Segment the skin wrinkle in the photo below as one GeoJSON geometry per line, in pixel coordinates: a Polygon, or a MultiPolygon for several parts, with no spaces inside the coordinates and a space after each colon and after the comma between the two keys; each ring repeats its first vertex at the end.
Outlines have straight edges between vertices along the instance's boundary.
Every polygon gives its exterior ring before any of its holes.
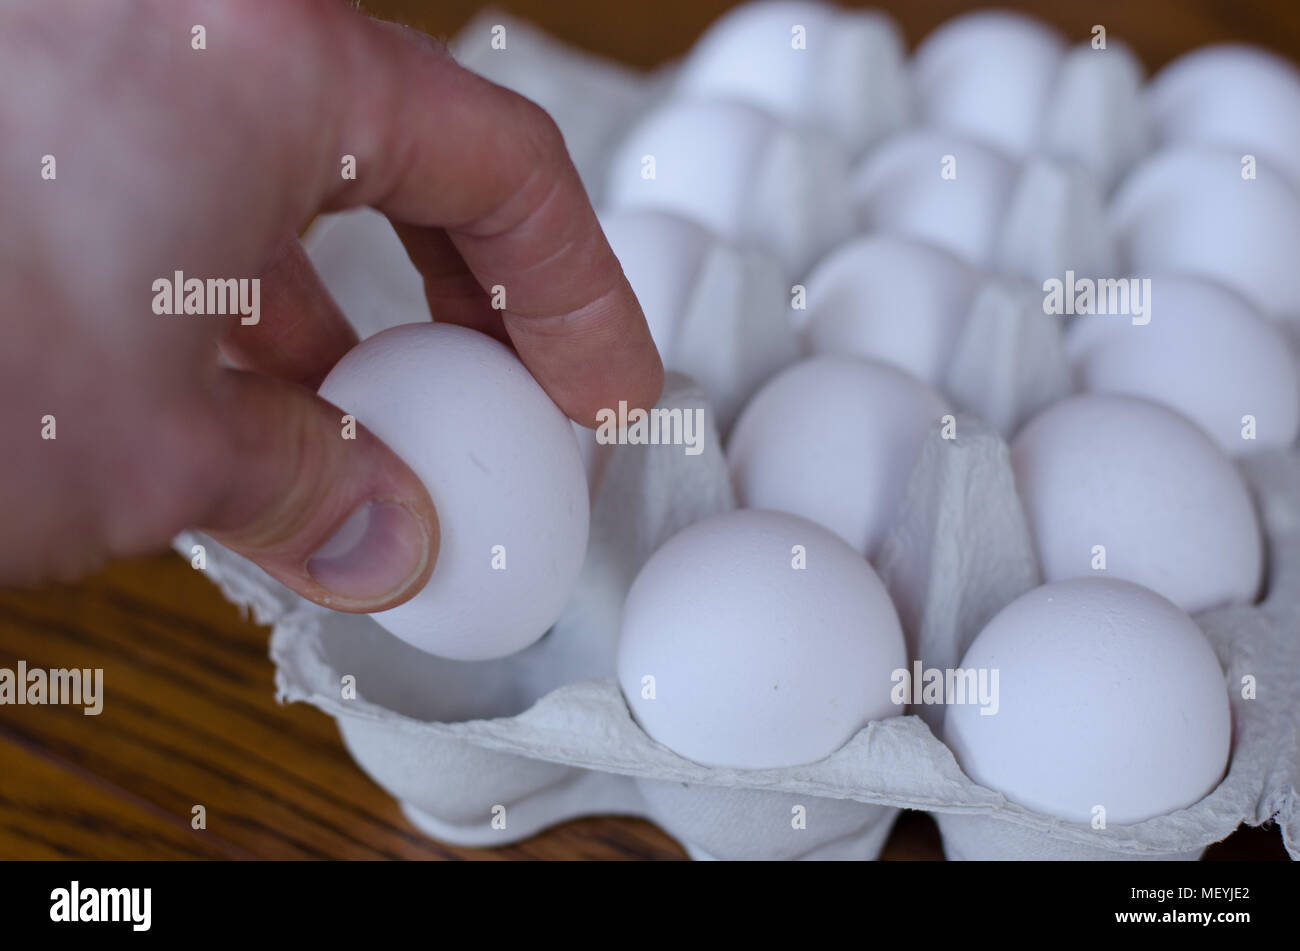
{"type": "MultiPolygon", "coordinates": [[[[357,184],[343,180],[339,174],[341,155],[352,150],[337,147],[342,134],[336,125],[328,135],[320,135],[317,130],[323,118],[327,121],[339,122],[340,109],[333,108],[329,75],[322,76],[317,68],[309,82],[302,84],[314,94],[313,107],[304,112],[311,117],[308,132],[296,140],[310,142],[319,150],[312,167],[319,167],[322,178],[313,192],[303,191],[287,216],[286,227],[296,234],[313,218],[317,210],[326,203],[332,186],[337,189],[336,195],[345,191],[346,186],[357,184]]],[[[311,35],[314,52],[310,62],[329,61],[330,50],[328,42],[315,18],[308,18],[311,22],[311,35]]],[[[291,181],[302,173],[300,164],[291,161],[289,166],[281,170],[281,181],[291,181]]],[[[295,47],[303,43],[303,37],[295,32],[295,47]]]]}
{"type": "MultiPolygon", "coordinates": [[[[335,188],[336,196],[346,191],[346,185],[358,186],[366,202],[386,213],[397,204],[398,193],[421,176],[414,174],[422,157],[421,140],[411,122],[393,121],[392,116],[418,116],[429,111],[431,103],[423,99],[426,84],[413,81],[410,72],[414,67],[430,89],[439,92],[439,106],[452,110],[463,107],[456,95],[471,85],[504,91],[489,82],[462,70],[448,57],[432,58],[393,25],[389,25],[386,38],[397,46],[392,55],[383,57],[383,76],[378,94],[369,99],[356,97],[356,112],[335,129],[335,142],[355,143],[361,138],[365,147],[360,150],[336,144],[335,151],[357,153],[359,161],[382,170],[378,185],[372,186],[373,177],[358,180],[335,188]],[[380,121],[379,132],[372,130],[373,121],[380,121]],[[398,156],[395,160],[381,159],[380,155],[398,156]],[[359,138],[358,131],[369,132],[359,138]]],[[[374,43],[349,33],[342,38],[349,44],[351,68],[339,72],[340,77],[374,76],[374,43]]],[[[489,155],[508,153],[512,142],[508,139],[490,149],[479,149],[489,155]]],[[[450,221],[410,222],[436,228],[457,224],[456,215],[450,221]]],[[[372,93],[371,79],[352,80],[363,93],[372,93]]],[[[481,99],[473,87],[464,90],[465,99],[481,99]]],[[[480,166],[475,171],[483,175],[487,170],[480,166]]],[[[476,217],[482,212],[474,211],[469,217],[476,217]]],[[[497,189],[481,189],[489,194],[497,189]]],[[[350,207],[352,203],[332,207],[350,207]]],[[[496,124],[488,129],[497,132],[496,124]]]]}
{"type": "MultiPolygon", "coordinates": [[[[553,121],[522,100],[518,107],[539,121],[528,126],[542,132],[526,139],[541,143],[532,149],[536,156],[526,176],[507,199],[480,213],[470,226],[453,226],[446,230],[454,249],[463,251],[459,258],[472,273],[470,278],[443,271],[432,278],[425,276],[425,294],[434,313],[500,336],[494,329],[496,319],[503,321],[505,330],[513,335],[523,330],[516,318],[537,322],[527,329],[532,336],[552,340],[564,333],[577,334],[588,328],[596,328],[593,339],[605,338],[623,345],[620,332],[601,327],[602,318],[619,311],[619,293],[627,281],[615,260],[606,269],[599,266],[598,255],[584,254],[581,238],[567,237],[563,246],[539,260],[512,263],[509,280],[502,280],[473,264],[482,243],[509,240],[518,234],[526,249],[533,244],[523,237],[527,229],[554,216],[551,212],[569,187],[581,188],[571,167],[565,167],[559,176],[546,178],[548,146],[558,149],[563,141],[553,121]],[[589,292],[576,308],[564,301],[537,310],[528,306],[534,295],[526,291],[530,277],[546,278],[546,270],[566,257],[583,257],[585,266],[570,269],[576,273],[595,273],[599,281],[594,298],[589,292]],[[487,289],[499,282],[506,285],[511,306],[500,315],[475,305],[486,305],[487,289]],[[541,181],[547,185],[545,193],[535,200],[529,194],[541,181]],[[482,292],[482,297],[470,283],[471,279],[482,292]]],[[[430,242],[416,246],[410,229],[399,229],[413,259],[419,263],[422,255],[444,260],[438,251],[430,251],[430,242]]],[[[525,363],[537,373],[540,365],[522,349],[525,363]]],[[[597,240],[604,241],[591,214],[591,229],[597,240]]],[[[626,301],[635,301],[628,288],[626,301]]],[[[577,281],[579,287],[589,287],[590,283],[577,281]]],[[[585,408],[578,412],[585,418],[585,408]]]]}
{"type": "MultiPolygon", "coordinates": [[[[351,191],[365,191],[371,180],[362,176],[362,165],[379,168],[383,177],[369,203],[382,210],[392,204],[394,196],[403,183],[411,181],[418,157],[418,139],[410,134],[404,122],[382,122],[376,118],[384,114],[387,102],[401,102],[405,106],[409,79],[399,68],[405,64],[403,57],[386,57],[384,64],[384,88],[378,104],[363,97],[355,97],[354,112],[343,121],[340,110],[327,111],[339,124],[332,129],[333,150],[337,155],[356,154],[358,164],[358,179],[349,182],[337,177],[325,194],[333,196],[324,203],[331,208],[347,207],[352,203],[340,204],[338,200],[351,191]],[[384,154],[398,157],[394,160],[381,161],[376,157],[384,154]]],[[[338,73],[342,77],[366,75],[372,65],[368,54],[372,47],[358,35],[345,32],[335,38],[346,45],[345,60],[347,67],[338,73]]],[[[368,83],[358,88],[368,89],[368,83]]],[[[398,114],[408,114],[405,108],[398,114]]]]}
{"type": "MultiPolygon", "coordinates": [[[[274,421],[287,430],[275,433],[259,430],[255,435],[256,441],[272,443],[279,448],[277,461],[281,470],[295,473],[289,493],[275,501],[274,518],[261,517],[242,530],[221,533],[232,543],[241,547],[260,549],[277,547],[311,521],[311,508],[321,496],[321,481],[333,470],[318,458],[313,466],[304,463],[313,456],[319,457],[324,448],[315,437],[319,435],[306,413],[292,412],[274,421]],[[292,462],[285,466],[286,458],[292,462]]],[[[223,489],[209,516],[200,523],[220,528],[221,523],[248,500],[240,481],[241,474],[236,472],[222,480],[223,489]]],[[[224,402],[239,401],[255,395],[238,386],[238,377],[231,377],[224,402]]],[[[241,418],[244,414],[231,412],[218,418],[241,418]]],[[[241,430],[236,433],[236,439],[248,438],[250,434],[241,430]]]]}
{"type": "MultiPolygon", "coordinates": [[[[601,305],[610,303],[626,280],[620,266],[611,279],[588,304],[566,314],[557,314],[538,311],[533,312],[513,306],[507,308],[504,316],[527,320],[548,335],[554,336],[561,331],[553,330],[549,332],[542,324],[558,322],[567,325],[581,321],[575,320],[593,311],[601,310],[601,305]]],[[[545,217],[546,213],[562,193],[563,185],[558,181],[553,181],[538,205],[517,223],[497,233],[484,236],[475,236],[477,240],[499,240],[545,217]]],[[[564,244],[541,260],[525,266],[516,266],[512,271],[522,276],[545,270],[567,255],[577,254],[582,236],[566,238],[564,244]]]]}
{"type": "MultiPolygon", "coordinates": [[[[471,220],[461,225],[451,224],[445,230],[452,248],[458,251],[455,238],[461,234],[485,241],[507,238],[554,204],[562,194],[566,183],[561,178],[548,174],[553,163],[544,144],[530,149],[536,159],[522,180],[506,198],[484,209],[476,209],[471,220]],[[546,185],[546,192],[538,199],[530,200],[528,195],[540,182],[546,185]],[[521,201],[525,203],[523,212],[514,212],[512,207],[521,201]],[[507,222],[499,224],[496,219],[505,217],[507,222]]],[[[387,147],[400,157],[394,165],[397,171],[380,190],[374,204],[381,208],[392,204],[396,192],[403,182],[411,181],[420,153],[418,138],[402,132],[407,127],[397,122],[393,127],[395,138],[387,147]]],[[[485,303],[489,287],[501,281],[483,280],[465,262],[466,276],[457,273],[425,275],[426,296],[432,297],[431,306],[441,294],[429,294],[430,288],[437,290],[451,283],[454,298],[470,301],[476,298],[465,281],[472,280],[485,303]]],[[[553,144],[558,135],[550,130],[554,125],[542,112],[529,110],[525,128],[541,127],[549,129],[541,138],[553,144]]],[[[545,260],[524,270],[539,268],[568,253],[575,243],[570,238],[564,246],[549,254],[545,260]]],[[[408,32],[394,27],[391,32],[403,42],[411,41],[408,32]]],[[[415,228],[406,228],[408,242],[415,228]]],[[[509,272],[517,276],[521,268],[516,267],[509,272]]],[[[392,84],[402,89],[407,88],[394,80],[392,84]]]]}
{"type": "MultiPolygon", "coordinates": [[[[541,315],[523,315],[513,311],[506,312],[507,324],[512,318],[526,323],[530,333],[553,338],[569,338],[573,336],[575,323],[582,327],[582,333],[590,337],[593,328],[601,331],[607,323],[598,319],[606,310],[617,306],[614,300],[621,289],[619,284],[615,283],[588,304],[576,310],[563,314],[541,315]]],[[[605,334],[607,340],[618,340],[617,333],[605,334]]]]}
{"type": "Polygon", "coordinates": [[[450,303],[455,300],[473,303],[481,307],[489,305],[488,292],[466,268],[459,270],[425,277],[425,286],[426,296],[430,302],[450,303]]]}
{"type": "Polygon", "coordinates": [[[501,243],[519,234],[520,230],[534,220],[563,190],[564,183],[559,179],[545,174],[541,168],[535,166],[528,169],[523,179],[513,187],[509,195],[465,225],[449,226],[447,231],[453,243],[459,247],[457,240],[479,244],[501,243]],[[530,197],[540,181],[546,184],[545,191],[535,198],[530,197]],[[522,212],[515,211],[515,205],[522,205],[522,212]],[[498,223],[497,219],[505,219],[505,224],[498,223]]]}
{"type": "Polygon", "coordinates": [[[300,384],[314,391],[334,364],[358,342],[356,334],[319,279],[296,236],[290,234],[283,241],[262,273],[261,319],[257,325],[245,327],[235,322],[221,339],[221,350],[238,368],[253,370],[300,384]]]}
{"type": "MultiPolygon", "coordinates": [[[[244,471],[232,477],[245,479],[244,492],[225,494],[202,525],[220,521],[246,526],[229,531],[209,530],[214,538],[239,550],[247,548],[261,552],[260,564],[278,578],[286,570],[306,577],[306,563],[354,511],[347,499],[352,497],[395,504],[418,517],[422,514],[390,488],[397,482],[370,477],[362,480],[362,490],[339,496],[328,482],[340,472],[340,465],[331,465],[328,459],[353,451],[372,458],[387,450],[377,438],[358,423],[356,448],[346,449],[330,437],[323,438],[343,412],[322,400],[320,406],[306,401],[291,414],[281,413],[278,422],[292,432],[267,430],[256,435],[258,440],[278,447],[295,446],[292,470],[286,470],[282,455],[275,458],[282,483],[293,472],[287,493],[275,493],[273,512],[262,511],[257,519],[249,523],[241,509],[249,505],[248,485],[263,486],[264,493],[270,481],[244,471]],[[326,498],[333,503],[328,509],[321,505],[326,498]]],[[[323,596],[335,610],[356,612],[380,610],[400,602],[402,589],[422,587],[433,567],[427,550],[405,584],[380,598],[359,602],[327,592],[313,581],[301,593],[320,601],[323,596]]],[[[257,403],[266,396],[249,387],[264,386],[256,378],[240,379],[238,371],[229,371],[227,401],[257,403]]],[[[439,528],[435,513],[428,528],[435,551],[439,528]]],[[[250,413],[237,411],[222,415],[247,419],[250,413]]],[[[221,483],[233,485],[230,476],[221,483]]],[[[264,454],[248,452],[254,459],[264,454]]]]}

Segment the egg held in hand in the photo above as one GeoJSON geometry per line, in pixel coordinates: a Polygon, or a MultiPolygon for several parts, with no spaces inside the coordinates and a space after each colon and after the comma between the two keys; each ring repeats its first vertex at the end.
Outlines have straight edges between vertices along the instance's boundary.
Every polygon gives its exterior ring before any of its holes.
{"type": "Polygon", "coordinates": [[[1211,792],[1223,776],[1231,745],[1231,717],[1223,671],[1206,637],[1190,617],[1166,599],[1138,585],[1113,579],[1091,578],[1052,583],[1030,591],[999,612],[976,637],[960,664],[963,671],[997,671],[998,703],[992,716],[975,704],[951,704],[946,711],[944,738],[968,777],[1027,808],[1078,823],[1130,824],[1192,805],[1211,792]]]}
{"type": "Polygon", "coordinates": [[[408,464],[426,487],[438,512],[441,539],[437,560],[428,584],[408,602],[372,617],[400,639],[430,653],[457,660],[484,660],[515,653],[539,639],[559,617],[577,581],[587,546],[589,510],[584,464],[569,421],[508,347],[483,334],[454,325],[424,323],[399,326],[370,337],[344,356],[321,385],[319,395],[357,419],[408,464]]]}
{"type": "Polygon", "coordinates": [[[632,713],[649,736],[687,758],[708,766],[748,769],[784,767],[814,762],[834,752],[870,721],[905,712],[890,699],[894,671],[907,667],[901,623],[882,583],[866,561],[838,537],[810,521],[783,513],[741,510],[701,520],[671,538],[643,566],[626,598],[617,659],[618,678],[632,713]]]}

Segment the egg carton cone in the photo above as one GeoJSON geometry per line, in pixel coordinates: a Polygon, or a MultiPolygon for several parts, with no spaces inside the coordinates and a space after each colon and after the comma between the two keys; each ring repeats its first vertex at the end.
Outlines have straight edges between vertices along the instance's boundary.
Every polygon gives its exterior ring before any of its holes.
{"type": "MultiPolygon", "coordinates": [[[[1194,859],[1241,824],[1277,823],[1291,856],[1300,857],[1296,786],[1300,771],[1300,451],[1259,452],[1240,461],[1266,527],[1269,567],[1266,596],[1258,604],[1220,609],[1196,616],[1224,668],[1233,716],[1232,757],[1225,777],[1209,795],[1185,809],[1136,823],[1099,828],[1034,812],[969,779],[936,734],[939,708],[923,705],[903,715],[871,722],[832,755],[806,766],[752,770],[710,768],[685,759],[648,737],[632,717],[613,674],[622,602],[640,566],[666,539],[693,522],[736,506],[715,421],[706,393],[687,377],[670,373],[660,406],[705,409],[708,426],[702,453],[691,457],[678,446],[612,446],[594,488],[589,549],[579,583],[561,619],[545,637],[519,654],[486,662],[455,662],[424,653],[394,637],[369,617],[331,612],[293,594],[245,559],[192,532],[175,539],[183,556],[205,545],[207,574],[229,599],[272,628],[271,649],[280,699],[311,704],[335,719],[350,754],[424,832],[440,840],[467,846],[505,845],[577,815],[644,815],[678,839],[695,859],[869,859],[877,857],[900,809],[925,810],[936,816],[949,859],[1194,859]],[[1248,677],[1257,687],[1249,700],[1241,687],[1248,677]]],[[[1040,338],[1010,289],[995,284],[969,319],[946,383],[975,412],[958,414],[954,439],[933,432],[923,448],[877,562],[903,623],[911,659],[930,667],[956,667],[977,631],[1004,605],[1039,583],[1039,572],[1003,434],[1016,418],[1069,387],[1052,338],[1040,338]],[[980,404],[982,366],[1017,367],[1017,353],[1043,355],[1046,367],[997,375],[1005,390],[980,404]]],[[[580,167],[596,170],[635,111],[653,106],[663,77],[643,79],[565,47],[510,18],[489,13],[474,21],[453,46],[466,62],[555,110],[580,167]],[[505,23],[511,59],[479,48],[479,33],[505,23]]],[[[363,336],[427,316],[417,278],[383,219],[371,212],[353,212],[320,222],[307,237],[308,248],[324,280],[363,336]]]]}

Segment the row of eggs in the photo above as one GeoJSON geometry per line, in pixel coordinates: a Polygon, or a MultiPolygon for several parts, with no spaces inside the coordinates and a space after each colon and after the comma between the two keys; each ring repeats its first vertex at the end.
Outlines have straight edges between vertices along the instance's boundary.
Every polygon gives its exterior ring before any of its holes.
{"type": "MultiPolygon", "coordinates": [[[[1196,425],[1157,404],[1126,397],[1087,395],[1057,403],[1028,424],[1012,444],[1012,458],[1048,582],[998,613],[970,647],[961,668],[997,672],[1004,696],[994,717],[968,705],[949,706],[943,734],[970,777],[1032,808],[1084,822],[1099,803],[1115,822],[1135,821],[1195,802],[1217,783],[1229,753],[1230,725],[1223,675],[1208,643],[1185,609],[1253,599],[1261,583],[1261,536],[1249,494],[1234,466],[1196,425]],[[1114,553],[1103,578],[1088,565],[1098,538],[1114,553]],[[1049,769],[1042,759],[1060,748],[1073,752],[1049,769]]],[[[799,765],[826,757],[872,720],[905,712],[892,691],[908,659],[898,614],[869,560],[887,530],[923,438],[948,414],[945,398],[898,367],[856,357],[823,356],[796,363],[770,380],[744,409],[728,443],[729,462],[743,509],[694,524],[668,541],[644,565],[625,599],[617,672],[632,711],[650,737],[705,765],[746,768],[799,765]]],[[[371,337],[343,359],[322,385],[321,395],[355,415],[408,462],[429,488],[442,518],[443,544],[433,578],[415,600],[374,617],[398,637],[433,653],[469,661],[502,656],[530,645],[557,620],[577,582],[588,542],[588,487],[571,426],[509,350],[477,331],[437,323],[404,325],[371,337]],[[488,556],[508,551],[508,565],[488,556]]]]}
{"type": "Polygon", "coordinates": [[[1064,334],[1061,318],[1043,314],[1043,296],[1021,282],[973,266],[940,246],[879,231],[850,239],[818,262],[802,285],[787,284],[780,268],[762,252],[726,244],[697,222],[665,212],[636,209],[604,213],[601,223],[639,300],[666,366],[692,376],[707,389],[724,432],[759,385],[798,356],[850,354],[888,363],[954,396],[1009,436],[1031,411],[1064,392],[1033,393],[1026,407],[1014,391],[1029,386],[1023,376],[1036,371],[1088,391],[1142,396],[1177,410],[1206,430],[1229,456],[1291,446],[1300,432],[1300,368],[1283,323],[1265,318],[1237,292],[1195,271],[1161,273],[1148,279],[1144,324],[1125,316],[1078,317],[1064,334]],[[1020,365],[974,368],[962,365],[962,358],[985,357],[980,345],[1000,332],[1038,335],[1043,367],[1020,365]],[[1008,390],[995,399],[979,388],[993,384],[1008,390]],[[1243,416],[1255,424],[1243,439],[1243,416]],[[1069,366],[1050,366],[1054,358],[1069,366]]]}
{"type": "MultiPolygon", "coordinates": [[[[1085,395],[992,407],[986,414],[1010,438],[1012,464],[1047,582],[998,613],[969,648],[962,667],[999,670],[1006,697],[995,717],[963,704],[949,707],[943,735],[970,777],[1034,809],[1083,822],[1100,802],[1115,822],[1132,822],[1197,801],[1222,777],[1232,732],[1222,670],[1189,613],[1258,596],[1263,574],[1262,536],[1249,493],[1228,455],[1293,444],[1300,425],[1300,373],[1277,319],[1300,315],[1300,201],[1285,174],[1295,128],[1276,113],[1300,115],[1300,83],[1289,65],[1233,49],[1191,54],[1158,76],[1136,116],[1105,95],[1092,113],[1114,121],[1091,152],[1058,127],[1064,105],[1141,82],[1124,50],[1069,49],[1045,28],[1008,14],[956,19],[928,39],[905,74],[895,32],[885,18],[810,4],[754,4],[722,19],[686,62],[675,98],[639,125],[615,154],[601,222],[637,293],[667,365],[696,377],[713,401],[742,510],[696,524],[669,541],[644,566],[626,600],[617,671],[631,710],[650,736],[699,763],[738,768],[800,765],[829,755],[869,721],[904,712],[889,690],[908,658],[897,614],[872,566],[924,438],[954,412],[953,368],[974,315],[1008,297],[1008,281],[1109,272],[1118,261],[1155,276],[1156,319],[1148,326],[1083,317],[1064,337],[1075,384],[1085,395]],[[1104,191],[1143,153],[1148,129],[1167,146],[1125,179],[1107,207],[1104,191]],[[1244,188],[1238,161],[1243,148],[1258,151],[1263,171],[1244,188]],[[788,56],[791,21],[806,26],[809,47],[801,60],[788,56]],[[806,275],[807,310],[792,309],[790,275],[806,275]],[[890,137],[918,114],[929,128],[890,137]],[[1243,415],[1258,421],[1254,440],[1240,438],[1243,415]],[[1101,578],[1093,561],[1099,543],[1109,555],[1101,578]],[[941,175],[943,159],[956,158],[956,177],[941,175]]],[[[533,644],[558,618],[575,586],[587,548],[589,476],[569,423],[506,347],[462,327],[404,325],[366,340],[329,374],[320,395],[355,415],[409,463],[429,488],[441,516],[442,549],[426,590],[375,620],[417,648],[464,661],[504,656],[533,644]]]]}
{"type": "Polygon", "coordinates": [[[653,208],[685,216],[735,245],[765,250],[795,279],[855,230],[890,232],[937,244],[977,266],[1040,281],[1063,274],[1114,275],[1118,266],[1145,275],[1186,270],[1207,275],[1242,295],[1266,317],[1300,318],[1300,274],[1290,265],[1300,240],[1300,71],[1263,50],[1228,46],[1203,49],[1174,61],[1144,90],[1141,68],[1122,44],[1066,50],[1063,38],[1033,20],[1013,14],[984,12],[957,18],[930,35],[905,69],[896,30],[880,14],[840,11],[816,3],[755,3],[726,15],[701,39],[682,67],[672,97],[641,120],[612,152],[602,193],[610,209],[653,208]],[[806,49],[791,48],[791,24],[807,25],[806,49]],[[1075,130],[1067,146],[1057,126],[1075,130]]]}
{"type": "Polygon", "coordinates": [[[1154,141],[1168,145],[1248,146],[1300,184],[1300,88],[1295,67],[1285,59],[1258,49],[1227,45],[1207,47],[1182,56],[1161,70],[1144,91],[1142,64],[1125,45],[1095,26],[1087,39],[1072,47],[1064,35],[1035,19],[1008,11],[983,11],[952,18],[925,38],[908,64],[901,33],[883,12],[839,9],[826,3],[778,0],[745,4],[722,16],[693,47],[680,72],[676,90],[683,98],[744,102],[784,121],[818,126],[853,158],[910,124],[960,133],[1018,161],[1040,152],[1070,159],[1088,168],[1107,187],[1154,141]]]}

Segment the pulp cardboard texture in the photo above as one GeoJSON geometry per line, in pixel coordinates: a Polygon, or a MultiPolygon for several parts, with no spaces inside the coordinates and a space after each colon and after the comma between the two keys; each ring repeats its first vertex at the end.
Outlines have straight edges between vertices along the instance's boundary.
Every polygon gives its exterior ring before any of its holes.
{"type": "MultiPolygon", "coordinates": [[[[900,808],[927,810],[936,816],[948,858],[1193,859],[1240,824],[1278,823],[1290,855],[1300,856],[1296,787],[1300,757],[1300,452],[1260,454],[1242,463],[1266,524],[1270,569],[1264,601],[1198,616],[1225,669],[1234,722],[1231,767],[1216,790],[1189,808],[1134,824],[1096,829],[1030,811],[968,780],[937,736],[942,707],[870,723],[837,752],[805,767],[745,771],[703,767],[650,740],[632,719],[613,675],[622,600],[642,562],[676,530],[735,505],[717,431],[705,395],[687,378],[670,373],[661,406],[705,407],[710,429],[702,454],[688,457],[679,446],[615,446],[594,492],[590,548],[580,584],[562,618],[546,637],[519,654],[490,662],[453,662],[419,652],[365,617],[332,612],[300,599],[246,560],[195,534],[176,539],[179,551],[206,544],[209,575],[227,597],[273,628],[271,647],[281,699],[308,702],[333,716],[356,762],[397,800],[414,823],[435,838],[472,847],[505,844],[582,813],[643,815],[660,824],[697,858],[876,858],[900,808]],[[1242,699],[1244,677],[1257,680],[1257,699],[1242,699]]],[[[1015,492],[1004,435],[1019,417],[1069,389],[1060,345],[1007,283],[982,293],[945,386],[962,409],[954,441],[933,433],[923,449],[878,564],[907,632],[910,656],[929,667],[956,668],[971,640],[996,611],[1040,581],[1026,520],[1015,492]]],[[[601,157],[630,119],[664,93],[668,73],[645,78],[564,47],[525,24],[490,12],[469,25],[452,47],[464,63],[551,109],[593,188],[601,157]],[[509,51],[490,50],[490,29],[506,24],[509,51]]],[[[381,217],[354,211],[317,224],[306,242],[324,280],[364,337],[392,325],[428,318],[418,278],[381,217]]]]}

